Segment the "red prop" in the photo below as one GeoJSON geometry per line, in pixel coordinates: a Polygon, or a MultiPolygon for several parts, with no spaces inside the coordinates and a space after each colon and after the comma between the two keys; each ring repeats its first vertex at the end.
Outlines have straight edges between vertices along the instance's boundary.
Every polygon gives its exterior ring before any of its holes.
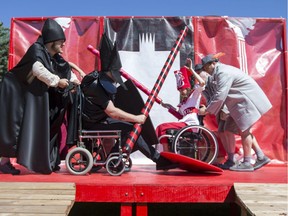
{"type": "Polygon", "coordinates": [[[100,58],[100,52],[91,45],[88,45],[87,49],[93,53],[95,55],[100,58]]]}
{"type": "MultiPolygon", "coordinates": [[[[120,72],[123,77],[127,79],[130,79],[134,84],[137,88],[138,88],[144,93],[148,96],[151,94],[151,91],[145,86],[139,82],[133,77],[122,69],[121,68],[120,72]]],[[[159,104],[161,104],[162,100],[161,98],[157,97],[156,96],[155,101],[159,104]]]]}
{"type": "Polygon", "coordinates": [[[223,170],[218,167],[215,166],[204,162],[199,160],[194,159],[186,156],[173,153],[169,152],[163,152],[159,153],[165,158],[177,164],[178,164],[178,168],[192,172],[213,172],[217,173],[222,174],[223,170]]]}
{"type": "MultiPolygon", "coordinates": [[[[188,27],[186,26],[180,33],[168,57],[159,75],[153,88],[141,112],[143,114],[148,117],[149,111],[150,111],[163,84],[172,65],[183,42],[185,37],[186,37],[188,31],[188,27]]],[[[124,149],[127,153],[131,152],[134,146],[134,145],[140,134],[142,129],[142,125],[137,123],[135,123],[133,129],[130,133],[126,141],[126,143],[124,149]]]]}

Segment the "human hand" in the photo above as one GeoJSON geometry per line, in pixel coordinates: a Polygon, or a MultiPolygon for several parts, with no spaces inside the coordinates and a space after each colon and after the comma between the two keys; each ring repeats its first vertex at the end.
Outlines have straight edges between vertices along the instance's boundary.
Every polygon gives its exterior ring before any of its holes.
{"type": "Polygon", "coordinates": [[[228,120],[226,119],[231,115],[228,113],[226,113],[222,111],[220,113],[220,119],[224,121],[228,120]]]}
{"type": "Polygon", "coordinates": [[[77,79],[73,81],[73,84],[78,85],[80,85],[82,83],[77,79]]]}
{"type": "Polygon", "coordinates": [[[206,115],[207,114],[206,110],[206,106],[204,105],[202,105],[199,109],[199,110],[198,114],[201,115],[206,115]]]}
{"type": "Polygon", "coordinates": [[[174,107],[170,104],[168,103],[165,103],[161,102],[161,104],[163,107],[169,109],[174,107]]]}
{"type": "Polygon", "coordinates": [[[189,58],[187,58],[186,61],[186,66],[190,69],[192,69],[192,60],[189,58]]]}
{"type": "Polygon", "coordinates": [[[69,86],[69,82],[68,79],[62,78],[64,79],[60,79],[58,83],[58,87],[63,88],[65,88],[69,86]]]}
{"type": "Polygon", "coordinates": [[[139,114],[141,115],[137,115],[136,118],[137,119],[136,123],[143,124],[145,123],[147,117],[143,114],[139,114]]]}

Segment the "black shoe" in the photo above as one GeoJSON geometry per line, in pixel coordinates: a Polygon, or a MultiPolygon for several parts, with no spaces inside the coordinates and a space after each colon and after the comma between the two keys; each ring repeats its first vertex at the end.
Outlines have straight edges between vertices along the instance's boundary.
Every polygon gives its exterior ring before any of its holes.
{"type": "Polygon", "coordinates": [[[174,163],[167,159],[161,156],[160,157],[156,162],[156,170],[166,170],[178,168],[178,164],[176,163],[174,163]]]}
{"type": "Polygon", "coordinates": [[[9,161],[8,163],[6,163],[2,165],[0,165],[0,172],[4,173],[2,174],[6,174],[19,175],[20,174],[20,170],[16,169],[9,161]]]}
{"type": "Polygon", "coordinates": [[[236,164],[232,161],[228,160],[226,161],[222,164],[217,164],[216,166],[224,170],[229,170],[230,168],[231,167],[235,165],[236,164]]]}
{"type": "Polygon", "coordinates": [[[95,173],[101,169],[102,169],[103,166],[101,165],[94,166],[96,165],[92,166],[91,171],[89,172],[94,173],[95,173]]]}
{"type": "Polygon", "coordinates": [[[56,165],[53,169],[52,167],[53,172],[56,172],[60,170],[62,168],[58,165],[56,165]]]}

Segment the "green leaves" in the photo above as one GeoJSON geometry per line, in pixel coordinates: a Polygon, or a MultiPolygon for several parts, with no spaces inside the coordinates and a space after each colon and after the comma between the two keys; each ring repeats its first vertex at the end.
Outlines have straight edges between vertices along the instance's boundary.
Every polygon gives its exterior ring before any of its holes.
{"type": "Polygon", "coordinates": [[[9,40],[10,32],[9,28],[6,28],[4,27],[2,22],[0,20],[0,81],[2,80],[2,76],[7,72],[8,62],[9,44],[9,40]]]}

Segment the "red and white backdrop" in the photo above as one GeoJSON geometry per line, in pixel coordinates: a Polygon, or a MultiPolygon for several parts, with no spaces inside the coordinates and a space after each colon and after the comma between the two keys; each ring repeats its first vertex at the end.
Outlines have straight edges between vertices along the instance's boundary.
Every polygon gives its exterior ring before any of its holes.
{"type": "MultiPolygon", "coordinates": [[[[253,127],[253,131],[265,153],[276,161],[287,162],[287,64],[286,19],[235,18],[231,17],[195,17],[191,16],[179,17],[94,17],[53,17],[63,28],[67,39],[65,45],[63,56],[67,60],[75,63],[87,73],[99,68],[99,59],[86,49],[88,45],[98,48],[102,33],[106,31],[113,42],[117,41],[123,69],[149,89],[153,87],[156,80],[180,31],[187,25],[190,29],[167,77],[158,96],[165,102],[177,106],[179,98],[173,71],[178,69],[184,64],[187,57],[193,58],[194,63],[200,63],[203,56],[211,53],[224,52],[225,54],[219,61],[238,67],[255,79],[273,104],[273,108],[258,121],[253,127]]],[[[28,48],[37,38],[41,33],[41,29],[46,17],[40,18],[12,18],[11,24],[9,68],[15,66],[28,48]]],[[[154,127],[161,123],[169,121],[177,121],[174,117],[155,102],[150,114],[154,127]]],[[[216,128],[214,120],[208,116],[205,121],[206,126],[214,130],[216,128]]],[[[148,96],[140,91],[145,102],[148,96]]],[[[241,147],[239,138],[237,138],[237,147],[241,147]]]]}

